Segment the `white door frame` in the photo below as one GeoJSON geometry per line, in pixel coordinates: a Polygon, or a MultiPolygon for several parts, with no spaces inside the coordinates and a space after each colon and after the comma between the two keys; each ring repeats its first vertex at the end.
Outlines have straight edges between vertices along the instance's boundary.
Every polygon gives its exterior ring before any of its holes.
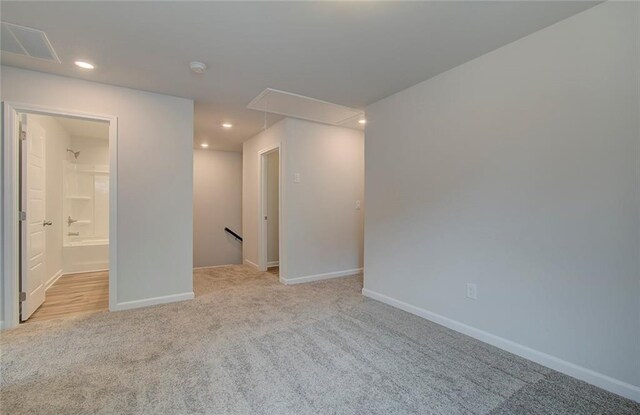
{"type": "Polygon", "coordinates": [[[279,220],[278,224],[279,242],[280,275],[282,276],[282,268],[283,264],[282,257],[283,248],[282,227],[282,204],[283,196],[282,191],[283,187],[282,180],[282,155],[280,143],[278,143],[258,151],[259,160],[260,184],[258,228],[258,267],[260,271],[267,271],[267,265],[268,242],[267,237],[267,224],[264,218],[267,214],[267,169],[266,156],[271,153],[278,152],[279,158],[279,172],[278,183],[279,191],[278,210],[279,220]]]}
{"type": "Polygon", "coordinates": [[[47,132],[40,123],[33,123],[28,120],[28,114],[19,114],[21,120],[20,127],[21,133],[26,135],[23,140],[19,140],[20,145],[21,171],[20,183],[21,193],[20,207],[29,214],[20,224],[20,249],[23,254],[20,259],[22,273],[21,278],[22,290],[26,296],[21,304],[21,311],[20,320],[25,321],[44,303],[46,295],[46,284],[49,277],[46,273],[46,237],[47,231],[44,225],[47,219],[46,204],[47,197],[46,169],[49,161],[46,157],[47,153],[46,149],[50,145],[47,141],[47,132]],[[41,209],[36,209],[31,203],[34,196],[31,179],[33,174],[38,174],[38,170],[32,170],[34,159],[31,139],[40,135],[41,142],[41,159],[42,165],[40,171],[42,186],[40,195],[42,204],[41,209]],[[32,283],[37,281],[36,273],[32,273],[34,254],[31,250],[33,246],[33,235],[34,227],[42,236],[42,244],[43,248],[38,263],[40,269],[38,285],[32,283]],[[41,210],[41,216],[31,216],[41,210]],[[34,225],[34,219],[38,220],[39,224],[34,225]],[[36,212],[29,210],[33,208],[36,212]]]}
{"type": "Polygon", "coordinates": [[[20,199],[19,182],[20,178],[19,165],[19,114],[36,114],[52,116],[63,116],[88,120],[109,121],[109,163],[110,169],[109,192],[109,307],[112,311],[116,304],[117,240],[117,117],[108,115],[94,114],[22,103],[4,101],[2,110],[4,125],[2,143],[3,147],[2,168],[4,181],[3,185],[2,222],[3,226],[2,255],[3,260],[2,275],[4,314],[3,328],[10,328],[19,325],[19,273],[20,269],[19,252],[19,236],[20,232],[19,215],[19,203],[20,199]]]}

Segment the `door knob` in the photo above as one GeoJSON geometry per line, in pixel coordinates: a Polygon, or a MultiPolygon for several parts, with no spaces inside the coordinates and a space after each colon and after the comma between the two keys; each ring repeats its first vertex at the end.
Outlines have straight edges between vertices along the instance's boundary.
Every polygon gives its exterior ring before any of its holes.
{"type": "Polygon", "coordinates": [[[43,227],[46,226],[50,226],[52,225],[52,221],[45,221],[47,220],[43,221],[43,227]]]}

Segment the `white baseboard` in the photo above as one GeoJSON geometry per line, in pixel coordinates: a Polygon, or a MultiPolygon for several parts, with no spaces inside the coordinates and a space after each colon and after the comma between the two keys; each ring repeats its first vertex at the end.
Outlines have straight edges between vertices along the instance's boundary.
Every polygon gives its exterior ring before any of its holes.
{"type": "Polygon", "coordinates": [[[156,305],[181,301],[190,300],[194,298],[194,292],[187,292],[185,293],[177,294],[165,296],[155,297],[139,300],[118,303],[109,311],[120,311],[151,306],[156,305]]]}
{"type": "Polygon", "coordinates": [[[101,272],[105,272],[109,271],[108,266],[107,268],[99,269],[95,269],[84,271],[77,271],[69,272],[65,272],[60,276],[64,277],[72,275],[83,274],[88,273],[101,272]]]}
{"type": "Polygon", "coordinates": [[[62,269],[60,269],[50,278],[49,278],[45,284],[45,291],[49,289],[63,274],[62,269]]]}
{"type": "Polygon", "coordinates": [[[109,268],[109,262],[100,261],[98,262],[92,262],[76,264],[72,266],[68,267],[68,269],[64,270],[64,275],[68,275],[84,273],[95,272],[107,271],[109,268]]]}
{"type": "Polygon", "coordinates": [[[226,267],[236,265],[238,264],[224,264],[222,265],[215,265],[209,266],[195,267],[192,269],[197,270],[208,269],[215,268],[226,267]]]}
{"type": "Polygon", "coordinates": [[[269,261],[271,262],[267,262],[267,267],[274,267],[279,266],[279,261],[269,261]]]}
{"type": "Polygon", "coordinates": [[[365,296],[405,311],[469,336],[557,371],[581,380],[611,392],[635,401],[640,402],[640,387],[635,386],[583,367],[500,337],[421,308],[409,304],[368,289],[364,288],[361,293],[365,296]]]}
{"type": "Polygon", "coordinates": [[[246,265],[248,265],[258,270],[259,270],[259,266],[251,261],[247,259],[244,259],[243,262],[246,265]]]}
{"type": "Polygon", "coordinates": [[[281,283],[288,285],[304,283],[315,281],[323,280],[354,275],[362,272],[362,268],[353,269],[333,272],[327,273],[304,276],[300,277],[288,278],[283,278],[282,275],[279,279],[281,283]]]}

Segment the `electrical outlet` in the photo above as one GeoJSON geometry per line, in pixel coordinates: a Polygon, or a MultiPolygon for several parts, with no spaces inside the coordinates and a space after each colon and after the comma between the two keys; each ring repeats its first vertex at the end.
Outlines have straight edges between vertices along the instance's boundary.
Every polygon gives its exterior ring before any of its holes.
{"type": "Polygon", "coordinates": [[[361,204],[360,200],[356,200],[355,205],[356,210],[360,210],[361,206],[361,204]]]}
{"type": "Polygon", "coordinates": [[[477,298],[477,285],[473,283],[467,283],[466,288],[466,294],[467,298],[468,298],[476,300],[477,298]]]}
{"type": "Polygon", "coordinates": [[[299,183],[301,182],[301,178],[300,173],[294,173],[294,183],[299,183]]]}

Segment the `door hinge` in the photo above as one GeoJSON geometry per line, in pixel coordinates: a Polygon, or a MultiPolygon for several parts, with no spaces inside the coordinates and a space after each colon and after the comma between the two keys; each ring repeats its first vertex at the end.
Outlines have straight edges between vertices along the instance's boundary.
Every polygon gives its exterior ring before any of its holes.
{"type": "Polygon", "coordinates": [[[23,130],[21,130],[20,133],[20,139],[22,140],[26,140],[27,138],[27,132],[23,130]]]}
{"type": "Polygon", "coordinates": [[[27,217],[26,211],[19,211],[19,219],[20,221],[24,221],[28,218],[27,217]]]}
{"type": "Polygon", "coordinates": [[[27,298],[26,293],[27,292],[20,292],[19,295],[19,301],[22,302],[26,301],[27,298]]]}

